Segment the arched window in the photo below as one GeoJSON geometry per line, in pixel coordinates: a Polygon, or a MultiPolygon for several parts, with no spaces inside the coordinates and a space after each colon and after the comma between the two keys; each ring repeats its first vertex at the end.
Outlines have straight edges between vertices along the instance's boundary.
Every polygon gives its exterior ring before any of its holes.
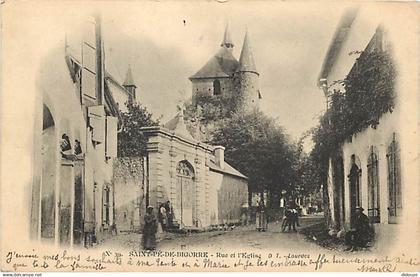
{"type": "Polygon", "coordinates": [[[220,81],[218,80],[214,80],[213,83],[213,94],[216,95],[220,95],[221,93],[221,88],[220,81]]]}
{"type": "Polygon", "coordinates": [[[367,169],[368,179],[368,215],[372,223],[380,223],[380,199],[379,188],[378,165],[378,160],[377,155],[374,150],[374,148],[372,145],[371,150],[368,159],[367,169]]]}
{"type": "Polygon", "coordinates": [[[393,140],[388,147],[386,158],[387,156],[388,172],[388,188],[389,194],[388,205],[389,219],[389,223],[397,223],[397,217],[401,216],[402,210],[402,201],[401,178],[401,170],[400,151],[398,142],[396,140],[396,135],[394,132],[393,136],[393,140]]]}
{"type": "Polygon", "coordinates": [[[362,206],[361,195],[361,175],[362,173],[360,167],[360,162],[358,158],[353,154],[351,157],[351,165],[350,174],[348,175],[350,188],[350,207],[351,215],[350,220],[351,226],[353,226],[355,213],[355,208],[358,206],[362,206]]]}
{"type": "Polygon", "coordinates": [[[194,170],[192,166],[189,162],[185,161],[180,161],[177,166],[176,170],[178,175],[180,175],[188,177],[194,177],[194,170]]]}

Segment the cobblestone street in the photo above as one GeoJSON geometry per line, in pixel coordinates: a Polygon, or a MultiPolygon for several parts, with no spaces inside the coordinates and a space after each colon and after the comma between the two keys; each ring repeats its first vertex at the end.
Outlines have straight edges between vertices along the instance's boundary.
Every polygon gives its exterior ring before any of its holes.
{"type": "MultiPolygon", "coordinates": [[[[164,238],[162,234],[158,236],[158,250],[200,250],[211,248],[216,250],[237,249],[241,248],[249,250],[266,250],[270,249],[281,250],[286,250],[291,249],[295,252],[302,251],[313,251],[323,249],[314,243],[308,241],[303,234],[299,233],[300,229],[310,225],[318,223],[323,220],[323,216],[308,216],[300,218],[300,226],[297,233],[293,232],[281,232],[281,223],[270,223],[267,232],[258,232],[253,225],[238,227],[233,230],[227,231],[216,231],[186,234],[168,234],[164,238]]],[[[105,247],[110,249],[140,250],[141,234],[122,234],[112,237],[100,243],[97,247],[105,247]]]]}

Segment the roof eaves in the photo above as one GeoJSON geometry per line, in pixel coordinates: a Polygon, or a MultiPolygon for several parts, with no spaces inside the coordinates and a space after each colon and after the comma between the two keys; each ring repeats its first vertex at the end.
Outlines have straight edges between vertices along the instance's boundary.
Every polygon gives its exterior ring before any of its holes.
{"type": "Polygon", "coordinates": [[[351,9],[345,12],[340,21],[333,36],[333,38],[326,55],[321,68],[319,76],[317,80],[317,86],[321,86],[320,80],[327,78],[334,64],[334,61],[338,55],[343,44],[347,37],[349,31],[353,22],[356,17],[358,9],[356,7],[355,9],[351,9]]]}

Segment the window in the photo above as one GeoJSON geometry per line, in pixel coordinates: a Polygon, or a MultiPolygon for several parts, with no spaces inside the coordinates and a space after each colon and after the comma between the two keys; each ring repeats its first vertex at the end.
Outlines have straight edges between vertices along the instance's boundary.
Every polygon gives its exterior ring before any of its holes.
{"type": "Polygon", "coordinates": [[[213,94],[216,95],[220,95],[221,93],[221,88],[220,81],[218,80],[214,80],[213,83],[213,94]]]}
{"type": "Polygon", "coordinates": [[[401,176],[400,169],[401,171],[400,151],[398,142],[396,140],[396,135],[394,132],[393,136],[393,140],[388,147],[386,158],[387,156],[388,172],[388,190],[389,194],[388,205],[388,209],[389,223],[397,223],[397,217],[401,216],[402,210],[402,201],[401,180],[401,176]]]}
{"type": "Polygon", "coordinates": [[[110,189],[109,187],[105,187],[103,191],[103,225],[107,226],[108,225],[110,224],[110,189]]]}
{"type": "Polygon", "coordinates": [[[179,176],[180,175],[190,177],[194,177],[194,170],[190,163],[186,161],[182,161],[178,163],[176,170],[179,176]]]}
{"type": "Polygon", "coordinates": [[[104,106],[100,105],[101,106],[92,106],[88,107],[89,124],[92,129],[92,140],[98,143],[100,143],[104,142],[105,138],[105,113],[104,106]]]}
{"type": "Polygon", "coordinates": [[[117,157],[117,132],[118,118],[116,117],[106,116],[106,140],[105,145],[106,145],[105,149],[107,158],[108,157],[117,157]]]}
{"type": "Polygon", "coordinates": [[[379,190],[378,159],[376,154],[374,151],[373,145],[371,148],[371,152],[368,159],[367,169],[368,177],[368,215],[372,223],[380,223],[380,203],[379,205],[380,197],[379,190]]]}

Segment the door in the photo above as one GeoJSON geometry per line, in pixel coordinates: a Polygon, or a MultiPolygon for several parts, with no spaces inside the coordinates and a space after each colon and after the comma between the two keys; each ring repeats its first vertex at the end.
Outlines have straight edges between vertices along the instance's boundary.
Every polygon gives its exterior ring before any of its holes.
{"type": "Polygon", "coordinates": [[[77,161],[74,168],[75,170],[75,193],[74,207],[73,230],[74,244],[83,244],[83,222],[84,192],[84,184],[83,182],[84,178],[83,173],[84,165],[83,161],[77,161]]]}
{"type": "Polygon", "coordinates": [[[61,245],[69,245],[71,238],[71,194],[73,193],[72,188],[71,182],[75,182],[72,178],[73,163],[71,161],[63,160],[61,164],[60,188],[59,213],[59,240],[61,245]]]}
{"type": "Polygon", "coordinates": [[[177,206],[180,213],[179,217],[181,227],[189,227],[193,226],[193,191],[195,186],[194,183],[194,171],[190,163],[186,161],[181,161],[177,167],[177,206]]]}
{"type": "Polygon", "coordinates": [[[355,213],[355,208],[362,205],[361,201],[360,186],[360,181],[361,173],[358,166],[355,164],[353,164],[349,174],[350,192],[350,214],[351,212],[350,223],[352,227],[353,225],[355,213]]]}

